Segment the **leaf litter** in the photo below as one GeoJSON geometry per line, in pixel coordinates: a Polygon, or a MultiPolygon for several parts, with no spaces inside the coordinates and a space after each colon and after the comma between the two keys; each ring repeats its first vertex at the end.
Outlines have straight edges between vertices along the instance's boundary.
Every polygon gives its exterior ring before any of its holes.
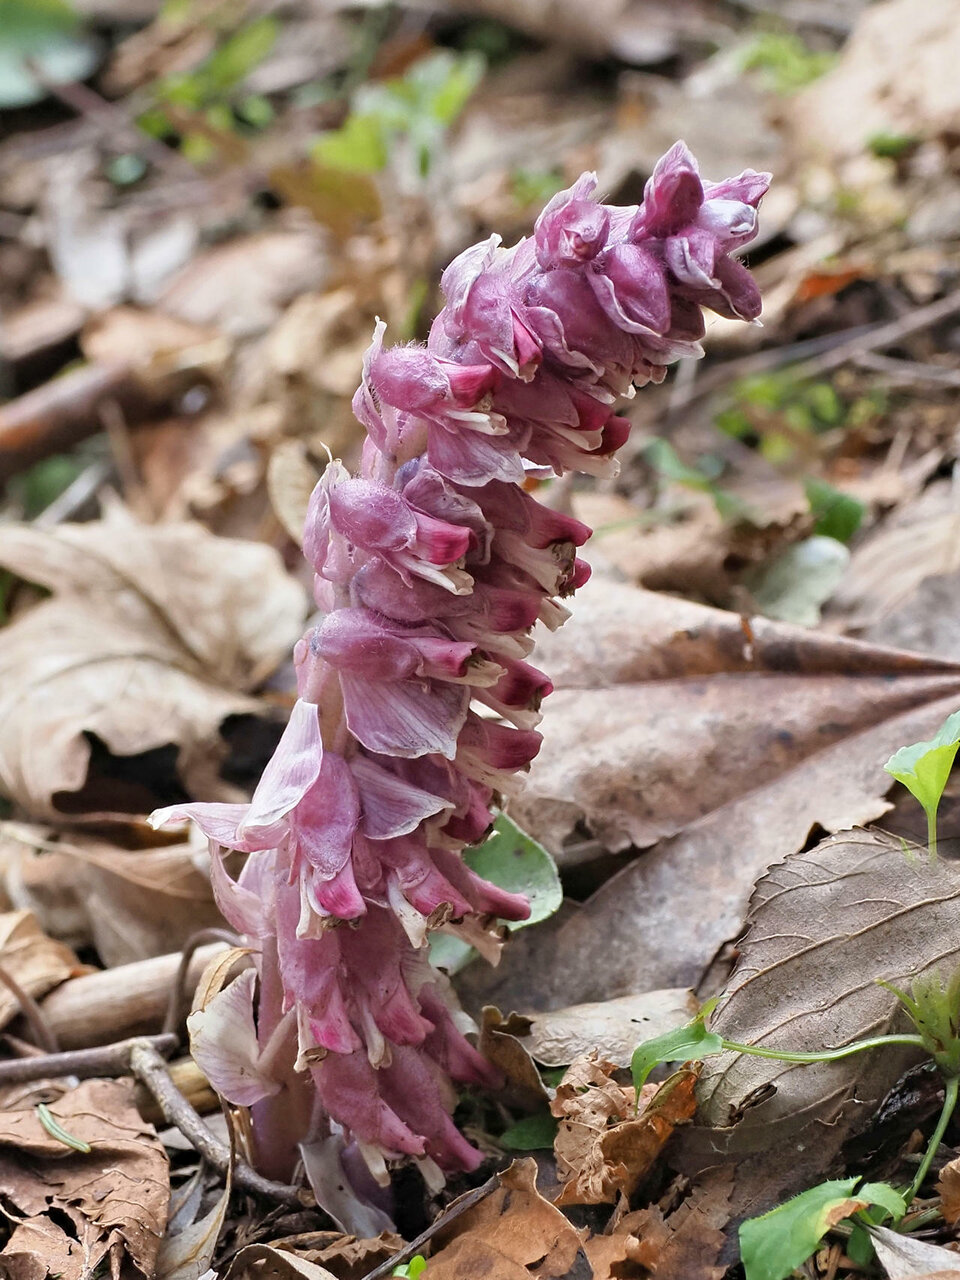
{"type": "MultiPolygon", "coordinates": [[[[881,766],[902,747],[931,739],[960,700],[954,542],[955,346],[950,317],[830,362],[834,345],[916,313],[955,285],[957,221],[952,0],[906,22],[903,0],[830,6],[829,18],[785,16],[782,36],[696,5],[608,4],[595,13],[473,0],[437,18],[404,6],[399,26],[351,12],[283,12],[272,48],[210,85],[234,38],[185,5],[136,30],[130,13],[84,108],[48,135],[30,126],[1,145],[0,278],[12,409],[0,416],[2,474],[26,466],[8,430],[30,408],[36,458],[92,435],[93,453],[65,458],[72,480],[50,508],[42,473],[4,498],[0,559],[15,587],[2,585],[0,785],[14,812],[0,833],[0,878],[9,908],[0,965],[38,1000],[86,982],[71,946],[115,975],[124,1003],[153,1010],[138,1029],[161,1030],[153,965],[215,921],[205,853],[193,837],[161,845],[140,820],[153,803],[190,796],[238,800],[261,764],[251,722],[269,732],[293,693],[287,658],[307,612],[304,588],[287,573],[307,494],[330,449],[348,456],[359,442],[349,402],[375,314],[405,335],[422,336],[436,302],[429,281],[477,227],[524,235],[542,201],[585,166],[622,199],[635,199],[662,144],[684,134],[712,172],[750,165],[779,169],[759,254],[767,326],[738,335],[721,320],[707,335],[708,362],[631,407],[637,449],[620,481],[555,496],[608,532],[595,540],[594,575],[567,628],[539,644],[556,687],[527,793],[510,812],[555,852],[567,898],[555,914],[511,938],[498,971],[472,963],[455,980],[483,1023],[481,1044],[508,1077],[499,1095],[461,1099],[468,1127],[496,1167],[518,1122],[558,1142],[513,1166],[475,1206],[443,1225],[454,1206],[395,1175],[404,1236],[439,1216],[440,1230],[423,1244],[428,1278],[469,1274],[720,1280],[732,1260],[736,1219],[843,1167],[848,1135],[865,1129],[911,1054],[896,1050],[811,1067],[725,1055],[684,1070],[634,1096],[624,1071],[635,1044],[689,1023],[698,993],[723,995],[711,1027],[737,1040],[812,1048],[897,1022],[897,999],[876,978],[902,985],[954,956],[951,861],[933,866],[870,823],[915,831],[881,766]],[[332,155],[357,82],[381,84],[445,41],[484,40],[491,64],[458,123],[431,152],[427,187],[417,188],[402,145],[382,173],[319,176],[302,151],[320,136],[332,155]],[[860,529],[823,530],[811,496],[818,483],[858,506],[860,529]],[[65,366],[75,342],[89,363],[83,404],[65,366]],[[148,102],[172,130],[150,141],[135,121],[148,102]],[[138,378],[141,401],[117,412],[103,400],[138,378]],[[809,371],[797,390],[780,371],[792,349],[809,371]],[[34,411],[16,393],[36,387],[58,393],[34,411]],[[651,439],[671,450],[670,467],[651,465],[651,439]]],[[[132,1116],[126,1083],[95,1079],[97,1133],[68,1108],[77,1090],[41,1081],[55,1123],[93,1149],[29,1155],[32,1170],[84,1168],[95,1178],[104,1218],[60,1184],[8,1234],[3,1265],[18,1277],[88,1275],[92,1257],[176,1280],[217,1274],[352,1279],[388,1265],[401,1237],[362,1240],[319,1230],[316,1211],[258,1211],[170,1139],[174,1182],[196,1177],[185,1228],[154,1248],[110,1207],[130,1168],[98,1161],[117,1115],[129,1116],[139,1159],[169,1188],[155,1135],[132,1116]]],[[[951,1274],[956,1171],[938,1156],[935,1201],[948,1226],[922,1226],[923,1239],[872,1226],[875,1254],[889,1276],[951,1274]]],[[[842,1220],[810,1274],[847,1277],[842,1220]]],[[[181,1056],[171,1071],[200,1106],[213,1105],[196,1064],[181,1056]]],[[[10,1054],[24,1054],[18,998],[2,989],[10,1054]]],[[[940,813],[942,852],[950,852],[956,813],[949,780],[940,813]]],[[[909,1181],[914,1139],[882,1156],[909,1181]]],[[[58,1144],[29,1105],[11,1123],[58,1144]]],[[[90,1007],[85,1044],[117,1021],[90,1007]]],[[[149,1192],[150,1221],[162,1232],[161,1194],[149,1192]]]]}

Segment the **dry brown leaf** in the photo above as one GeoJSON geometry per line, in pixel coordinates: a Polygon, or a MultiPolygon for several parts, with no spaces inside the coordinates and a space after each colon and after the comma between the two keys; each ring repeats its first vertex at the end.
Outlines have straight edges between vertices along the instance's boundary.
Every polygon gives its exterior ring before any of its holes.
{"type": "Polygon", "coordinates": [[[46,1216],[42,1215],[18,1221],[0,1255],[0,1264],[5,1280],[46,1280],[50,1276],[56,1276],[60,1280],[81,1280],[86,1275],[82,1246],[79,1240],[72,1238],[65,1229],[46,1216]]]}
{"type": "Polygon", "coordinates": [[[482,1012],[478,1049],[503,1075],[505,1084],[502,1096],[507,1104],[536,1110],[550,1099],[529,1049],[523,1039],[530,1025],[529,1020],[521,1015],[511,1014],[505,1019],[498,1008],[487,1006],[482,1012]]]}
{"type": "Polygon", "coordinates": [[[273,1247],[282,1253],[291,1253],[304,1260],[326,1268],[338,1280],[364,1280],[368,1273],[394,1255],[403,1247],[403,1238],[393,1232],[383,1232],[375,1238],[361,1239],[335,1231],[325,1231],[287,1237],[273,1241],[273,1247]]]}
{"type": "MultiPolygon", "coordinates": [[[[134,1104],[131,1080],[88,1080],[61,1096],[48,1108],[59,1124],[71,1136],[90,1145],[90,1153],[77,1152],[46,1131],[34,1109],[0,1112],[0,1194],[28,1219],[42,1220],[52,1208],[67,1216],[74,1227],[79,1244],[84,1274],[90,1274],[110,1251],[124,1251],[143,1276],[151,1278],[167,1220],[169,1185],[166,1154],[152,1126],[143,1122],[134,1104]]],[[[42,1235],[48,1249],[55,1248],[56,1235],[38,1220],[30,1225],[42,1235]]],[[[50,1270],[68,1272],[72,1264],[70,1250],[50,1270]]],[[[23,1252],[22,1237],[15,1251],[23,1252]]]]}
{"type": "Polygon", "coordinates": [[[565,1065],[593,1049],[620,1067],[628,1066],[637,1043],[663,1034],[688,1022],[699,1005],[688,988],[678,988],[644,993],[598,1003],[577,1005],[547,1013],[532,1013],[525,1015],[529,1021],[529,1032],[519,1033],[522,1044],[536,1061],[546,1066],[565,1065]]]}
{"type": "Polygon", "coordinates": [[[228,716],[259,711],[259,705],[246,694],[275,669],[299,634],[305,609],[304,592],[284,571],[278,555],[265,545],[213,537],[197,525],[142,526],[117,509],[108,520],[46,531],[33,526],[6,526],[0,554],[0,565],[55,594],[16,617],[0,634],[0,779],[4,792],[37,817],[54,817],[79,806],[76,793],[89,784],[82,802],[86,809],[149,808],[155,799],[142,783],[127,790],[116,776],[97,791],[95,778],[89,778],[93,738],[115,756],[129,756],[174,744],[179,775],[189,793],[230,799],[235,793],[217,775],[226,748],[218,730],[228,716]]]}
{"type": "Polygon", "coordinates": [[[610,1077],[615,1064],[601,1061],[595,1053],[579,1058],[564,1076],[550,1110],[560,1121],[555,1144],[557,1171],[563,1185],[557,1205],[615,1203],[621,1194],[629,1199],[649,1171],[677,1124],[691,1120],[696,1109],[695,1088],[698,1072],[686,1067],[658,1086],[652,1086],[641,1093],[639,1114],[634,1114],[636,1097],[633,1088],[620,1086],[610,1077]]]}
{"type": "Polygon", "coordinates": [[[941,1170],[937,1182],[937,1190],[941,1198],[941,1211],[946,1222],[951,1226],[955,1225],[960,1218],[960,1156],[945,1164],[941,1170]]]}
{"type": "Polygon", "coordinates": [[[873,135],[935,136],[960,129],[960,88],[954,71],[960,52],[960,7],[955,0],[931,0],[919,7],[911,0],[889,0],[865,8],[837,66],[791,100],[790,123],[795,134],[812,152],[834,158],[860,156],[873,135]]]}
{"type": "Polygon", "coordinates": [[[516,1161],[500,1175],[498,1189],[437,1233],[428,1265],[429,1280],[463,1280],[467,1277],[494,1277],[498,1280],[551,1280],[568,1275],[581,1249],[581,1235],[560,1211],[541,1196],[536,1188],[537,1165],[531,1157],[516,1161]]]}
{"type": "Polygon", "coordinates": [[[205,1215],[173,1234],[168,1230],[161,1242],[157,1258],[155,1280],[198,1280],[209,1271],[229,1205],[232,1185],[232,1175],[228,1172],[222,1194],[205,1215]]]}
{"type": "Polygon", "coordinates": [[[721,1280],[727,1267],[716,1264],[725,1241],[723,1229],[730,1217],[730,1194],[733,1182],[733,1168],[722,1167],[707,1172],[677,1209],[665,1218],[657,1205],[628,1214],[617,1222],[613,1234],[594,1238],[585,1249],[594,1267],[594,1280],[625,1280],[629,1277],[645,1277],[651,1270],[659,1280],[721,1280]]]}
{"type": "MultiPolygon", "coordinates": [[[[0,964],[30,996],[41,997],[68,978],[87,971],[70,948],[45,934],[31,911],[27,910],[0,913],[0,964]]],[[[0,1027],[5,1026],[20,1010],[19,1000],[4,986],[0,986],[0,1027]]]]}
{"type": "Polygon", "coordinates": [[[542,645],[541,664],[558,686],[543,721],[544,747],[531,769],[528,788],[511,806],[511,816],[565,859],[564,838],[586,826],[609,848],[659,843],[609,879],[586,903],[512,941],[497,971],[476,964],[458,977],[458,986],[472,1007],[491,1002],[507,1008],[553,1008],[669,986],[698,985],[713,955],[738,932],[754,880],[774,861],[801,847],[817,825],[830,832],[874,820],[889,808],[884,761],[903,744],[929,738],[958,706],[960,664],[840,639],[760,619],[745,622],[737,615],[599,580],[585,586],[569,625],[542,645]],[[680,928],[673,904],[686,900],[695,885],[696,909],[684,913],[680,928]]]}
{"type": "Polygon", "coordinates": [[[278,1249],[268,1245],[255,1244],[246,1246],[236,1254],[223,1280],[338,1280],[329,1270],[295,1254],[278,1249]]]}
{"type": "Polygon", "coordinates": [[[960,1273],[960,1254],[952,1250],[881,1227],[870,1228],[870,1234],[879,1260],[883,1266],[889,1280],[939,1280],[940,1276],[946,1280],[960,1273]]]}
{"type": "MultiPolygon", "coordinates": [[[[960,963],[960,864],[944,860],[933,866],[925,855],[905,853],[899,840],[878,832],[852,832],[835,836],[776,865],[759,881],[752,899],[740,960],[711,1021],[712,1029],[729,1039],[787,1049],[825,1049],[908,1025],[901,1005],[879,979],[907,988],[918,974],[938,969],[948,973],[960,963]]],[[[706,1059],[699,1089],[700,1107],[696,1123],[678,1135],[674,1153],[683,1168],[699,1168],[734,1155],[738,1160],[736,1206],[754,1211],[819,1180],[849,1135],[863,1128],[904,1068],[917,1058],[917,1050],[893,1048],[827,1063],[797,1065],[726,1052],[706,1059]]]]}
{"type": "Polygon", "coordinates": [[[159,300],[158,309],[190,324],[213,327],[236,338],[266,332],[279,317],[284,307],[305,290],[317,287],[325,278],[330,268],[320,230],[311,227],[269,230],[220,244],[194,257],[171,281],[159,300]]]}

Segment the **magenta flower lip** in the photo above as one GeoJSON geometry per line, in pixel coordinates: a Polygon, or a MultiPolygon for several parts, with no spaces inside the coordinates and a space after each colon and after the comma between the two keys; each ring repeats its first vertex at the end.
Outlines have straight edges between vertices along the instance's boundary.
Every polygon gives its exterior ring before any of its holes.
{"type": "Polygon", "coordinates": [[[639,207],[619,208],[598,201],[596,175],[586,174],[546,204],[531,237],[508,249],[495,236],[462,252],[442,274],[443,306],[424,346],[384,347],[384,325],[378,321],[353,408],[368,433],[357,477],[331,461],[311,497],[303,545],[323,618],[296,648],[300,701],[249,805],[179,805],[154,815],[155,823],[193,818],[212,841],[211,878],[222,912],[256,949],[257,977],[243,974],[194,1019],[197,1052],[211,1081],[227,1099],[252,1108],[255,1157],[276,1176],[291,1175],[299,1143],[322,1144],[333,1127],[361,1149],[375,1177],[386,1178],[385,1160],[411,1155],[441,1170],[472,1169],[481,1158],[450,1121],[451,1081],[496,1086],[499,1077],[470,1044],[448,982],[426,960],[426,934],[441,925],[488,949],[498,946],[497,920],[525,920],[529,903],[475,876],[460,856],[465,845],[480,841],[540,747],[537,723],[551,680],[529,663],[535,621],[555,629],[569,615],[561,601],[586,581],[590,567],[575,554],[591,534],[587,525],[537,500],[541,480],[570,471],[609,477],[631,424],[614,410],[617,399],[663,377],[671,361],[702,354],[703,308],[749,321],[761,311],[759,293],[746,267],[733,254],[752,239],[769,176],[750,170],[720,183],[703,182],[690,150],[679,142],[656,164],[639,207]],[[236,881],[228,873],[224,849],[249,855],[236,881]]]}

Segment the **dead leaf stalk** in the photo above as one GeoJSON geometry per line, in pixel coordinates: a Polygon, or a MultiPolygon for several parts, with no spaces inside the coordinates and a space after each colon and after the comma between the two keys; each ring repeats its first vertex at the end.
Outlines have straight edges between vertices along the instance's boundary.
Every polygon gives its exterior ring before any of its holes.
{"type": "Polygon", "coordinates": [[[38,1003],[20,984],[4,966],[0,964],[0,983],[8,989],[18,1001],[22,1013],[33,1034],[36,1044],[50,1054],[56,1054],[59,1049],[59,1044],[38,1003]]]}

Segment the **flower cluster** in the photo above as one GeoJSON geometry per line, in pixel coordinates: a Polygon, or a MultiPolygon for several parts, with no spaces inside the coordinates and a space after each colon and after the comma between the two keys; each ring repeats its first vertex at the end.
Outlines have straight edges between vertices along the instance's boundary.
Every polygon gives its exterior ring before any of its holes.
{"type": "Polygon", "coordinates": [[[324,1137],[325,1112],[382,1175],[384,1157],[422,1157],[426,1171],[472,1168],[480,1158],[450,1121],[451,1082],[495,1083],[495,1073],[468,1042],[447,982],[424,958],[430,928],[458,926],[476,942],[493,919],[521,920],[527,902],[477,878],[458,855],[482,837],[539,747],[538,710],[551,682],[527,661],[537,620],[554,629],[568,616],[562,600],[586,580],[589,568],[575,554],[591,532],[583,523],[540,505],[528,490],[532,479],[570,470],[608,476],[630,426],[613,407],[637,385],[661,380],[670,361],[700,353],[704,308],[750,321],[760,312],[760,295],[733,252],[752,239],[768,176],[749,171],[721,184],[704,183],[686,146],[678,143],[657,165],[638,208],[598,203],[592,174],[552,199],[539,218],[533,236],[506,250],[495,237],[462,253],[441,277],[446,302],[424,346],[385,347],[379,324],[353,407],[367,434],[359,477],[331,461],[312,496],[304,542],[323,619],[297,646],[300,701],[249,806],[188,805],[161,812],[158,821],[194,817],[212,840],[214,887],[225,917],[258,948],[258,1019],[249,1011],[256,983],[248,970],[194,1019],[194,1052],[228,1100],[252,1107],[259,1162],[273,1172],[290,1171],[296,1143],[324,1137]],[[237,881],[226,874],[223,849],[249,854],[237,881]]]}

